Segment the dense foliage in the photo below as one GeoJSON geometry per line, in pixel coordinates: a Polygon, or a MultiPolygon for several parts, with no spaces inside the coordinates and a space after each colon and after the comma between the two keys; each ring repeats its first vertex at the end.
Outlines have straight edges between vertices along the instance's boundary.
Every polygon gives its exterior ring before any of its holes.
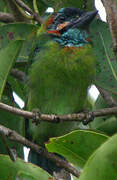
{"type": "MultiPolygon", "coordinates": [[[[76,59],[70,54],[56,54],[55,50],[50,47],[49,58],[46,50],[51,44],[46,47],[43,55],[40,55],[40,51],[44,44],[48,37],[43,38],[40,34],[45,25],[45,21],[49,15],[46,10],[49,7],[54,8],[55,12],[64,7],[74,7],[79,8],[85,11],[90,11],[95,10],[94,4],[94,0],[85,1],[83,0],[76,1],[70,0],[62,0],[58,1],[54,0],[9,0],[1,0],[0,5],[0,96],[1,100],[0,105],[0,179],[4,180],[8,179],[13,180],[18,179],[39,180],[37,179],[47,180],[54,179],[55,177],[53,177],[44,170],[37,166],[23,161],[24,157],[23,152],[23,145],[30,147],[34,151],[41,153],[37,147],[32,145],[33,140],[37,143],[29,134],[29,125],[34,121],[36,125],[38,118],[28,118],[29,114],[24,110],[24,114],[18,112],[17,108],[21,109],[14,98],[13,93],[14,91],[25,103],[24,109],[26,110],[27,102],[29,102],[27,94],[29,94],[26,87],[29,86],[29,74],[31,66],[37,59],[45,58],[45,60],[51,63],[52,53],[55,53],[58,62],[60,55],[66,60],[70,57],[76,59]],[[12,136],[14,131],[17,131],[16,137],[12,136]],[[23,139],[25,136],[30,142],[23,139]],[[38,43],[39,48],[36,47],[38,43]]],[[[82,99],[77,103],[76,95],[73,100],[75,104],[79,104],[79,109],[75,113],[80,111],[82,116],[79,116],[80,124],[76,130],[62,136],[50,138],[49,142],[45,143],[46,150],[42,148],[43,154],[57,163],[53,156],[50,158],[45,151],[59,154],[65,158],[70,163],[75,167],[70,172],[69,163],[67,169],[60,162],[59,166],[78,177],[72,177],[75,179],[84,180],[111,180],[115,180],[117,176],[117,133],[117,120],[116,116],[117,112],[116,106],[117,92],[117,72],[116,49],[114,52],[112,44],[116,43],[116,38],[110,35],[116,33],[109,30],[111,22],[111,18],[109,24],[109,25],[98,18],[96,18],[90,26],[89,37],[91,40],[92,50],[96,58],[95,69],[86,73],[88,81],[87,86],[92,83],[99,89],[100,93],[96,101],[89,95],[85,101],[85,106],[86,112],[82,112],[82,99]],[[90,76],[94,76],[92,80],[90,76]],[[80,177],[77,176],[80,172],[80,177]],[[77,169],[75,174],[75,168],[77,169]],[[114,38],[115,42],[112,41],[114,38]]],[[[45,129],[41,126],[40,131],[32,125],[33,129],[33,138],[42,131],[48,130],[47,135],[53,130],[48,125],[48,117],[43,115],[42,120],[40,117],[40,124],[45,118],[45,122],[41,124],[46,124],[45,129]]],[[[50,103],[49,108],[46,115],[52,113],[56,115],[64,115],[64,110],[61,105],[56,112],[56,107],[50,103]]],[[[40,96],[41,110],[36,116],[41,117],[41,113],[45,113],[43,109],[44,104],[40,96]]],[[[74,111],[68,111],[70,120],[76,120],[75,118],[74,111]]],[[[37,102],[36,85],[30,93],[35,93],[35,102],[37,102]]],[[[39,79],[35,74],[35,80],[42,79],[46,80],[45,75],[41,74],[39,79]]],[[[86,78],[82,75],[79,83],[83,85],[86,78]]],[[[87,65],[82,61],[79,67],[86,65],[79,71],[85,70],[87,65]]],[[[31,108],[27,108],[32,112],[33,108],[38,108],[32,101],[31,108]]],[[[37,90],[41,89],[43,97],[43,90],[40,83],[37,90]]],[[[77,78],[72,80],[77,87],[77,78]]],[[[60,119],[58,119],[57,124],[53,123],[57,128],[60,119]]],[[[40,72],[46,67],[41,65],[40,72]]],[[[65,116],[62,120],[64,121],[68,117],[66,113],[65,116]]],[[[63,126],[59,124],[59,130],[60,132],[63,126]]],[[[38,71],[37,63],[35,67],[35,72],[38,71]]],[[[46,69],[47,77],[50,69],[46,69]]],[[[61,101],[61,97],[57,99],[57,103],[61,101]]],[[[83,57],[83,52],[81,49],[80,55],[83,57]]],[[[59,69],[53,67],[54,72],[59,69]]],[[[86,56],[91,64],[90,59],[88,55],[86,56]]],[[[34,111],[30,116],[34,117],[34,111]]],[[[55,134],[61,134],[56,131],[55,134]]],[[[69,97],[68,103],[71,102],[69,97]]],[[[60,87],[64,89],[64,85],[60,87]]],[[[68,121],[64,123],[72,123],[68,121]]],[[[53,82],[52,83],[52,87],[54,87],[53,82]]],[[[62,76],[62,71],[60,75],[62,76]]]]}

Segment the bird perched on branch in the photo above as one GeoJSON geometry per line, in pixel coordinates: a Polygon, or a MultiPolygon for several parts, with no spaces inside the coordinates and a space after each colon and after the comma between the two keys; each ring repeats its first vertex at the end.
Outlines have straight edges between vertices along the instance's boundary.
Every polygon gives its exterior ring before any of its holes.
{"type": "MultiPolygon", "coordinates": [[[[93,50],[88,36],[89,26],[92,21],[96,15],[98,11],[85,12],[77,8],[69,7],[67,8],[63,8],[49,17],[49,19],[43,24],[41,26],[38,33],[39,35],[39,39],[37,51],[39,51],[39,55],[37,59],[33,64],[31,68],[29,73],[28,94],[28,104],[27,106],[30,111],[36,108],[42,113],[59,115],[76,113],[84,110],[86,102],[88,88],[93,82],[95,74],[95,57],[93,54],[93,50]]],[[[61,122],[57,123],[42,122],[38,125],[29,122],[29,132],[35,142],[43,146],[46,141],[51,137],[59,136],[69,132],[74,129],[78,127],[78,123],[74,122],[61,122]]]]}

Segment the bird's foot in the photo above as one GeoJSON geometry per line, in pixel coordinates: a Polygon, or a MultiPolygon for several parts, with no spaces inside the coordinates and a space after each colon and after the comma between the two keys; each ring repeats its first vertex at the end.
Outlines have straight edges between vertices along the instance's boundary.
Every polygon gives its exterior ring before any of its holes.
{"type": "Polygon", "coordinates": [[[39,109],[33,109],[32,111],[34,115],[33,120],[32,122],[36,124],[36,125],[40,124],[41,117],[41,113],[40,113],[39,109]]]}
{"type": "Polygon", "coordinates": [[[85,114],[85,118],[82,123],[84,124],[82,125],[87,125],[94,120],[94,113],[92,112],[84,112],[85,114]]]}

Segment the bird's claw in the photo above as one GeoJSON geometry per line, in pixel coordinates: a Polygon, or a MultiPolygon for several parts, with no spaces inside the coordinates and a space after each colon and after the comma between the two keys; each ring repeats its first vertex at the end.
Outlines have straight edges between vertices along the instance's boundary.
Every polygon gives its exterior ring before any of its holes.
{"type": "Polygon", "coordinates": [[[33,109],[33,111],[32,111],[34,115],[33,117],[33,121],[31,121],[37,125],[40,124],[41,117],[41,113],[40,113],[39,109],[33,109]]]}
{"type": "Polygon", "coordinates": [[[94,120],[94,113],[92,112],[86,112],[85,118],[82,123],[84,124],[82,125],[86,125],[94,120]]]}

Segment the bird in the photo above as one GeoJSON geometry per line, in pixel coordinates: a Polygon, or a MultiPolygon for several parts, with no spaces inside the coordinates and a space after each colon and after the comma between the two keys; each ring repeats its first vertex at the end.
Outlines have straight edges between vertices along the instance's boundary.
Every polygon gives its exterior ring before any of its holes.
{"type": "MultiPolygon", "coordinates": [[[[41,26],[38,31],[38,38],[39,40],[36,49],[36,54],[34,63],[31,66],[29,72],[29,79],[27,85],[27,92],[28,96],[27,109],[31,111],[38,108],[40,113],[62,115],[76,113],[84,111],[86,104],[87,95],[88,89],[94,81],[95,77],[96,70],[95,66],[96,58],[93,52],[93,49],[91,41],[89,38],[90,27],[89,29],[90,24],[93,20],[97,14],[97,10],[86,12],[78,8],[74,7],[65,7],[67,8],[62,8],[57,12],[55,12],[51,15],[48,18],[41,26]]],[[[63,135],[73,130],[78,128],[79,122],[64,122],[52,123],[40,121],[39,126],[29,121],[28,132],[34,142],[44,147],[46,142],[48,142],[50,137],[55,137],[63,135]]],[[[50,169],[45,168],[51,175],[53,170],[52,170],[50,166],[50,169]]],[[[36,157],[30,155],[31,162],[32,160],[33,162],[36,157]]],[[[38,165],[39,163],[39,157],[38,159],[38,165]]],[[[42,160],[40,160],[41,165],[42,160]]]]}

